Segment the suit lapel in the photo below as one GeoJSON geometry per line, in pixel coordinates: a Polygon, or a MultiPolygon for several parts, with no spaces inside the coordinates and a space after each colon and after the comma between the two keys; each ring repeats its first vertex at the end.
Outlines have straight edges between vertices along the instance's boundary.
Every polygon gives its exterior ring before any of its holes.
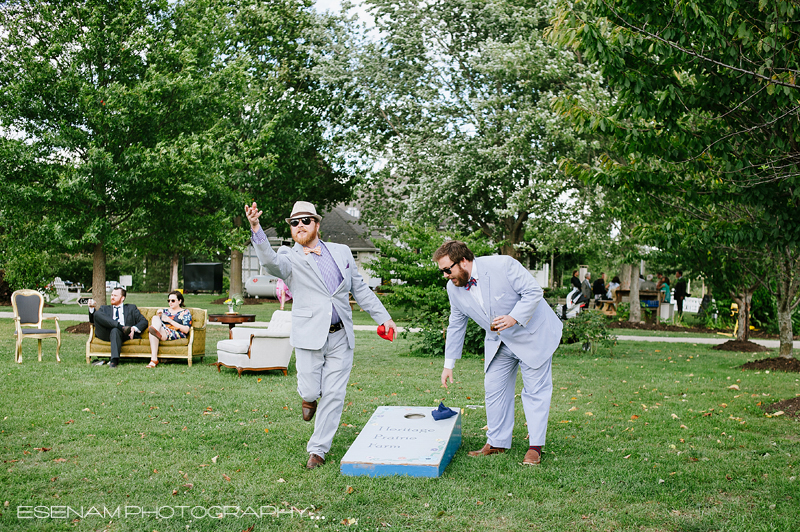
{"type": "Polygon", "coordinates": [[[337,288],[336,292],[338,292],[344,284],[345,274],[345,266],[342,255],[332,246],[325,244],[332,257],[336,265],[339,270],[342,280],[337,288]]]}
{"type": "Polygon", "coordinates": [[[489,271],[481,267],[482,263],[477,258],[475,262],[475,267],[478,268],[481,296],[486,310],[486,314],[491,320],[492,314],[491,280],[489,271]]]}

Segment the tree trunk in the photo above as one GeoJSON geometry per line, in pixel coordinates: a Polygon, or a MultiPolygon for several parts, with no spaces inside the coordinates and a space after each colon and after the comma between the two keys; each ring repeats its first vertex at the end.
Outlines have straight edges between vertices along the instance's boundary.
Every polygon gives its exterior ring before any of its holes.
{"type": "Polygon", "coordinates": [[[632,265],[628,264],[623,264],[621,267],[620,289],[627,290],[631,290],[631,273],[632,265]]]}
{"type": "Polygon", "coordinates": [[[793,326],[791,318],[792,313],[789,307],[787,298],[777,301],[779,330],[779,338],[780,342],[779,353],[780,357],[789,359],[793,358],[793,326]]]}
{"type": "Polygon", "coordinates": [[[639,265],[631,265],[630,297],[630,314],[629,321],[633,323],[637,323],[641,322],[641,308],[639,298],[639,265]]]}
{"type": "Polygon", "coordinates": [[[106,304],[106,286],[105,282],[106,274],[106,256],[102,242],[96,244],[93,251],[93,264],[92,287],[92,297],[98,306],[106,304]]]}
{"type": "Polygon", "coordinates": [[[549,287],[553,289],[556,288],[555,282],[554,267],[554,253],[551,252],[550,263],[550,269],[549,273],[550,275],[548,280],[549,284],[549,287]]]}
{"type": "MultiPolygon", "coordinates": [[[[235,295],[233,294],[243,295],[242,271],[243,263],[243,252],[232,247],[231,254],[230,277],[230,284],[229,295],[235,295]]],[[[234,227],[238,228],[242,226],[242,216],[236,216],[233,221],[234,223],[234,227]]]]}
{"type": "Polygon", "coordinates": [[[746,288],[737,294],[731,292],[731,296],[738,306],[738,314],[737,318],[738,322],[738,328],[736,340],[741,341],[749,341],[749,326],[750,328],[749,318],[753,292],[753,288],[746,288]]]}
{"type": "Polygon", "coordinates": [[[798,303],[798,292],[800,288],[800,273],[797,268],[800,263],[793,253],[785,253],[776,259],[778,266],[776,273],[776,280],[777,290],[776,294],[780,344],[779,349],[779,357],[793,359],[793,333],[792,314],[798,303]]]}
{"type": "Polygon", "coordinates": [[[230,290],[229,295],[233,295],[235,294],[242,295],[243,293],[242,273],[243,253],[237,249],[232,249],[231,254],[230,279],[230,290]]]}
{"type": "Polygon", "coordinates": [[[179,256],[176,251],[171,258],[170,272],[169,285],[169,290],[170,292],[174,291],[178,289],[178,274],[179,256]]]}

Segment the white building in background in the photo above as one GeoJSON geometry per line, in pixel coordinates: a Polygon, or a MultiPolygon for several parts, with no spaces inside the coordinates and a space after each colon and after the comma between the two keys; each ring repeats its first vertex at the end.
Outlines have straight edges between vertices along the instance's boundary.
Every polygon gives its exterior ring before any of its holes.
{"type": "MultiPolygon", "coordinates": [[[[377,256],[378,250],[372,242],[371,238],[382,238],[376,234],[370,235],[368,229],[358,222],[357,218],[348,213],[344,208],[337,206],[330,210],[320,213],[322,217],[320,232],[323,240],[346,245],[350,248],[359,271],[362,276],[371,288],[377,287],[382,280],[372,276],[364,266],[377,256]]],[[[257,295],[261,297],[275,297],[275,283],[277,279],[269,275],[261,266],[251,244],[244,252],[242,268],[242,280],[246,292],[250,295],[257,295]]],[[[272,246],[276,250],[282,245],[293,246],[294,242],[289,238],[285,239],[279,238],[274,228],[268,228],[265,232],[272,246]]]]}

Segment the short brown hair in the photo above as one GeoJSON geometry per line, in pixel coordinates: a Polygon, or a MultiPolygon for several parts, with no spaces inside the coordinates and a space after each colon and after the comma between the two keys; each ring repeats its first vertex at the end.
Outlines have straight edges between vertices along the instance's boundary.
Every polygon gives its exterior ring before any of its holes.
{"type": "Polygon", "coordinates": [[[121,287],[116,287],[112,289],[112,292],[116,290],[120,290],[122,293],[122,297],[125,298],[127,294],[127,292],[125,288],[121,287]]]}
{"type": "Polygon", "coordinates": [[[460,263],[462,259],[466,259],[471,262],[474,261],[475,257],[473,253],[464,242],[453,240],[447,241],[434,252],[433,256],[433,260],[438,262],[442,257],[447,256],[455,263],[460,263]]]}

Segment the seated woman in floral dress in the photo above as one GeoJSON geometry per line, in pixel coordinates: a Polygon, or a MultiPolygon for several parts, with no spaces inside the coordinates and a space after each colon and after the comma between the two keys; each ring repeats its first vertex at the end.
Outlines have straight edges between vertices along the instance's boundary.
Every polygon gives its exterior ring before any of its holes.
{"type": "Polygon", "coordinates": [[[186,338],[190,330],[192,322],[192,315],[190,311],[184,307],[184,297],[182,293],[178,291],[169,292],[168,299],[169,308],[159,309],[152,320],[152,324],[149,328],[151,352],[151,362],[145,367],[152,368],[157,366],[159,362],[157,355],[160,341],[165,341],[186,338]]]}

